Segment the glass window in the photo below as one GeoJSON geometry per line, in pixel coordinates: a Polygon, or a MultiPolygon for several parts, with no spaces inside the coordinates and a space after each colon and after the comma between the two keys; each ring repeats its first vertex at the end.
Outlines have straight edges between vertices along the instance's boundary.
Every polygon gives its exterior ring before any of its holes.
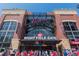
{"type": "Polygon", "coordinates": [[[7,30],[9,26],[10,22],[11,21],[5,21],[7,22],[3,22],[3,24],[1,30],[7,30]]]}
{"type": "Polygon", "coordinates": [[[63,22],[64,29],[66,36],[70,39],[74,39],[79,38],[79,31],[78,30],[75,22],[63,22]]]}
{"type": "Polygon", "coordinates": [[[8,36],[6,36],[4,42],[8,42],[8,36]]]}
{"type": "Polygon", "coordinates": [[[0,37],[2,33],[3,32],[0,32],[0,37]]]}
{"type": "Polygon", "coordinates": [[[10,43],[12,38],[12,36],[6,36],[4,43],[5,42],[6,42],[10,43]]]}
{"type": "Polygon", "coordinates": [[[68,35],[72,35],[72,32],[65,32],[67,36],[68,35]]]}
{"type": "Polygon", "coordinates": [[[65,28],[63,29],[67,30],[71,30],[69,26],[65,26],[65,28]]]}
{"type": "Polygon", "coordinates": [[[73,35],[68,35],[66,36],[70,39],[74,39],[73,35]]]}
{"type": "Polygon", "coordinates": [[[68,22],[64,22],[63,25],[64,25],[64,29],[67,30],[71,30],[69,26],[68,22]]]}
{"type": "Polygon", "coordinates": [[[41,33],[45,36],[53,36],[54,33],[51,32],[45,29],[34,29],[26,34],[29,36],[35,36],[39,33],[41,33]]]}
{"type": "Polygon", "coordinates": [[[1,35],[1,36],[5,36],[6,34],[6,32],[2,32],[1,35]]]}
{"type": "Polygon", "coordinates": [[[3,25],[2,30],[7,30],[8,28],[7,24],[6,26],[4,26],[3,25]]]}
{"type": "Polygon", "coordinates": [[[3,46],[3,48],[6,48],[10,46],[10,43],[4,43],[3,46]]]}
{"type": "Polygon", "coordinates": [[[4,36],[1,36],[0,38],[0,42],[3,42],[4,38],[4,36]]]}
{"type": "Polygon", "coordinates": [[[74,35],[79,35],[79,32],[77,31],[73,32],[74,35]]]}
{"type": "Polygon", "coordinates": [[[9,44],[7,43],[11,43],[11,40],[16,29],[17,23],[14,21],[5,21],[5,23],[4,21],[1,29],[0,32],[0,42],[3,42],[1,43],[2,47],[9,47],[9,44]],[[4,31],[3,32],[3,30],[4,30],[4,31]],[[11,30],[12,30],[12,31],[11,32],[11,30]],[[6,44],[5,45],[5,43],[6,43],[6,44]]]}
{"type": "Polygon", "coordinates": [[[17,24],[16,22],[11,22],[11,24],[9,30],[14,30],[15,32],[17,24]]]}
{"type": "Polygon", "coordinates": [[[72,29],[73,30],[77,30],[77,27],[75,22],[71,22],[69,23],[72,29]]]}
{"type": "Polygon", "coordinates": [[[4,38],[6,34],[6,32],[0,32],[0,42],[3,42],[4,38]]]}
{"type": "Polygon", "coordinates": [[[11,21],[11,25],[16,25],[16,22],[15,21],[11,21]]]}
{"type": "Polygon", "coordinates": [[[13,36],[13,32],[9,32],[8,31],[7,36],[13,36]]]}
{"type": "Polygon", "coordinates": [[[10,26],[9,30],[14,30],[15,31],[16,30],[16,26],[10,26]]]}
{"type": "Polygon", "coordinates": [[[9,25],[10,21],[5,21],[4,23],[3,21],[3,26],[8,25],[9,25]]]}

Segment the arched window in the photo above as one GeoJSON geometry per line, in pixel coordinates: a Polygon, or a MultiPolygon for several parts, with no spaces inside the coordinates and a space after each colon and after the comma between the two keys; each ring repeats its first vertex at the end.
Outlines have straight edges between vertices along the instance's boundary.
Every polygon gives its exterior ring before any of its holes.
{"type": "Polygon", "coordinates": [[[36,14],[28,15],[27,18],[27,29],[26,30],[25,37],[28,36],[46,36],[46,37],[50,36],[53,37],[51,36],[55,37],[55,22],[54,18],[56,18],[52,15],[45,14],[41,13],[43,14],[38,13],[40,14],[36,14]]]}
{"type": "Polygon", "coordinates": [[[17,26],[17,22],[15,21],[4,21],[0,30],[0,46],[1,48],[5,48],[10,46],[11,40],[15,31],[16,31],[17,26]]]}
{"type": "Polygon", "coordinates": [[[42,33],[44,37],[45,36],[53,36],[55,35],[51,32],[45,29],[34,29],[27,33],[27,36],[36,36],[40,33],[42,33]]]}

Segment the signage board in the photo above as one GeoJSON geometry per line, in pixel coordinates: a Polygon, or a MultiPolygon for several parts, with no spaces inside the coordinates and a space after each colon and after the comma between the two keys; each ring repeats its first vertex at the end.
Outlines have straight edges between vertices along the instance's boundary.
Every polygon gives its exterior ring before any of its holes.
{"type": "Polygon", "coordinates": [[[56,37],[55,37],[51,36],[53,37],[49,36],[44,36],[42,37],[34,36],[32,37],[24,37],[24,40],[57,40],[56,37]]]}

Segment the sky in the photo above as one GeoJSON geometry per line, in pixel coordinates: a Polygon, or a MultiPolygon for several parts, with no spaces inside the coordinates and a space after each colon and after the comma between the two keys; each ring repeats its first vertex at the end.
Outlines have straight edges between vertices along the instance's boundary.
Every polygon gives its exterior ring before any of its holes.
{"type": "Polygon", "coordinates": [[[73,3],[0,3],[0,11],[1,13],[2,9],[7,9],[5,8],[10,9],[15,8],[24,9],[31,12],[51,12],[56,9],[66,8],[71,9],[76,9],[79,13],[78,7],[77,9],[77,4],[73,3]]]}

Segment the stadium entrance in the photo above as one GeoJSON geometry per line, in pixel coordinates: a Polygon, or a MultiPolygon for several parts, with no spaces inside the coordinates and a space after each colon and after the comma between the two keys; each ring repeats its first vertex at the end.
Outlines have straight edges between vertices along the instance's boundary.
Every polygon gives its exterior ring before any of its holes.
{"type": "Polygon", "coordinates": [[[55,21],[55,17],[53,15],[49,15],[45,13],[34,13],[36,14],[28,15],[26,17],[26,23],[25,34],[24,39],[21,40],[20,43],[21,41],[20,46],[20,50],[23,51],[21,50],[32,51],[30,50],[35,51],[39,51],[37,52],[41,54],[38,55],[42,55],[42,53],[46,54],[46,52],[49,56],[51,52],[52,54],[52,51],[57,51],[56,44],[58,44],[60,41],[59,42],[55,35],[56,30],[55,21]]]}
{"type": "Polygon", "coordinates": [[[56,52],[58,56],[58,51],[57,51],[56,44],[57,44],[61,41],[28,41],[22,40],[21,43],[21,47],[20,45],[21,52],[24,51],[28,51],[26,52],[33,51],[33,52],[37,51],[38,55],[34,55],[37,56],[47,56],[47,55],[51,56],[51,53],[54,51],[56,51],[56,52]]]}

